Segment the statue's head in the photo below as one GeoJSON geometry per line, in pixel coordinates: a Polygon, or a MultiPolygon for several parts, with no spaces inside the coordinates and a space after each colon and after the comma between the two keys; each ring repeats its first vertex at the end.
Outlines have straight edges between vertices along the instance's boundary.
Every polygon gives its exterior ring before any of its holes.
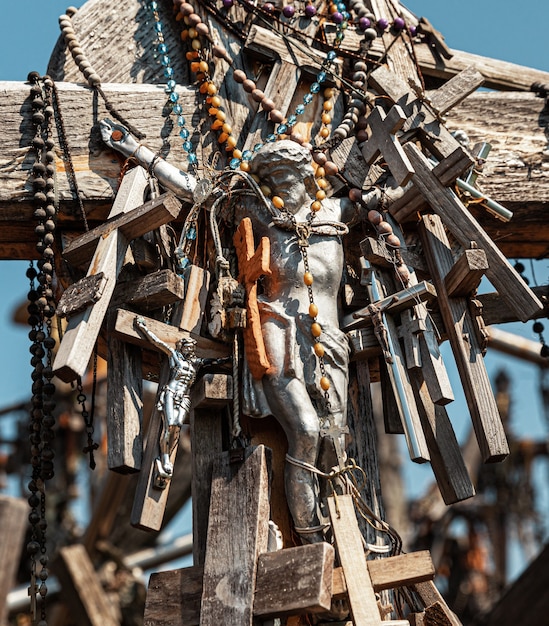
{"type": "Polygon", "coordinates": [[[300,187],[305,189],[308,194],[312,196],[316,193],[316,185],[314,177],[314,171],[311,164],[311,155],[310,151],[294,141],[288,140],[281,140],[264,145],[251,160],[250,174],[257,176],[263,184],[268,185],[272,190],[273,194],[288,197],[292,195],[292,190],[300,187]]]}
{"type": "Polygon", "coordinates": [[[183,354],[194,354],[196,347],[196,341],[189,337],[184,337],[177,341],[175,346],[177,351],[183,354]]]}

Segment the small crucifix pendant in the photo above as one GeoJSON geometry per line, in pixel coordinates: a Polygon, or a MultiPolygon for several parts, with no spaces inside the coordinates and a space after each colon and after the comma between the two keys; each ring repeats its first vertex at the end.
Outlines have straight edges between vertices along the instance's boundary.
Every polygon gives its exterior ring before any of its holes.
{"type": "Polygon", "coordinates": [[[338,462],[338,466],[340,470],[344,469],[346,460],[346,455],[341,443],[341,435],[348,434],[349,430],[348,426],[339,427],[330,420],[327,426],[320,428],[320,436],[330,438],[333,443],[338,462]]]}

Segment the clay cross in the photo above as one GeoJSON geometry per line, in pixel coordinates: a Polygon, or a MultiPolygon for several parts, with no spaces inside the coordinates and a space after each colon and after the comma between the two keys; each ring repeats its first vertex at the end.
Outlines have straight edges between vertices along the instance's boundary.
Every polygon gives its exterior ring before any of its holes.
{"type": "MultiPolygon", "coordinates": [[[[84,375],[95,345],[115,287],[118,275],[124,262],[130,240],[140,236],[176,218],[181,208],[180,202],[170,193],[143,204],[143,196],[147,181],[146,172],[141,168],[134,168],[123,180],[107,222],[93,230],[86,233],[70,244],[64,252],[65,259],[70,263],[77,266],[83,265],[92,258],[87,273],[88,277],[101,274],[104,284],[98,300],[96,294],[86,303],[79,300],[78,306],[82,309],[71,316],[58,350],[53,367],[55,374],[63,381],[70,382],[84,375]]],[[[65,300],[60,302],[60,308],[66,311],[71,307],[65,300]]],[[[73,287],[69,293],[77,292],[79,287],[73,287]]]]}
{"type": "Polygon", "coordinates": [[[413,168],[406,154],[403,150],[396,136],[396,132],[401,129],[406,121],[406,116],[400,106],[394,105],[386,116],[381,106],[375,106],[368,118],[368,122],[372,136],[362,145],[362,153],[365,160],[368,164],[372,164],[378,156],[382,154],[394,178],[399,186],[404,186],[409,182],[414,172],[413,168]]]}
{"type": "MultiPolygon", "coordinates": [[[[319,71],[327,54],[308,48],[304,50],[301,45],[291,45],[288,40],[275,32],[261,27],[257,25],[253,25],[250,30],[245,49],[248,54],[258,56],[273,63],[273,67],[267,83],[263,90],[264,94],[274,102],[276,108],[286,117],[289,108],[300,81],[303,72],[309,68],[315,73],[319,71]]],[[[262,141],[261,134],[268,126],[268,116],[263,112],[259,112],[254,118],[243,149],[252,149],[258,142],[262,141]]],[[[307,31],[313,34],[316,30],[315,23],[312,19],[307,31]]],[[[332,66],[331,70],[337,72],[337,67],[332,66]]]]}
{"type": "Polygon", "coordinates": [[[244,339],[246,354],[250,370],[254,378],[259,379],[269,370],[270,366],[263,339],[257,299],[257,280],[263,275],[270,275],[270,240],[266,237],[262,237],[258,248],[254,252],[254,239],[251,218],[244,218],[241,222],[236,231],[233,239],[238,259],[239,269],[239,281],[244,283],[247,296],[247,323],[244,333],[244,339]]]}

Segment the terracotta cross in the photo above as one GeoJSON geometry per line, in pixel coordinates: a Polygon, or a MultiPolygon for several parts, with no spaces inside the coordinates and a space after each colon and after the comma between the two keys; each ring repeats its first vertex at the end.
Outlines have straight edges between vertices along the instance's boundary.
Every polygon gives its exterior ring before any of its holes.
{"type": "Polygon", "coordinates": [[[266,237],[262,237],[258,247],[254,252],[254,241],[251,218],[244,218],[238,227],[233,239],[239,262],[239,281],[245,285],[247,297],[247,323],[244,333],[244,339],[246,354],[250,370],[254,378],[259,379],[269,370],[270,366],[263,339],[260,317],[257,300],[257,280],[263,275],[270,275],[270,240],[266,237]]]}

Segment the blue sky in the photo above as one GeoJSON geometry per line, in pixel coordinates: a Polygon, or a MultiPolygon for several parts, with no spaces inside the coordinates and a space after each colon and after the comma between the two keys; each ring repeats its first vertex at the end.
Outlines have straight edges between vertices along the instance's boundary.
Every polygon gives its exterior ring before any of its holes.
{"type": "MultiPolygon", "coordinates": [[[[508,0],[411,0],[405,5],[418,16],[425,16],[445,35],[448,46],[549,71],[549,47],[547,43],[547,25],[549,21],[549,1],[523,0],[519,3],[508,0]]],[[[27,0],[23,2],[3,2],[0,24],[0,80],[25,80],[29,71],[34,70],[44,73],[58,34],[57,17],[66,10],[69,1],[49,0],[27,0]]],[[[26,263],[0,261],[0,283],[4,289],[0,304],[0,407],[28,398],[30,386],[30,374],[27,329],[11,324],[11,316],[15,306],[24,300],[28,287],[25,275],[26,263]]],[[[537,368],[522,363],[515,359],[489,354],[485,362],[491,375],[504,365],[513,378],[515,395],[513,429],[518,433],[535,437],[546,437],[547,431],[542,417],[537,388],[537,368]]],[[[469,418],[460,416],[461,408],[458,400],[452,411],[456,430],[461,434],[468,428],[469,418]]],[[[535,339],[530,324],[504,328],[535,339]]],[[[547,263],[543,261],[536,265],[537,280],[542,283],[547,281],[547,263]]],[[[0,436],[6,435],[6,425],[0,421],[0,436]]],[[[430,474],[424,472],[417,485],[429,479],[430,474]]],[[[549,339],[549,322],[545,333],[549,339]]]]}

